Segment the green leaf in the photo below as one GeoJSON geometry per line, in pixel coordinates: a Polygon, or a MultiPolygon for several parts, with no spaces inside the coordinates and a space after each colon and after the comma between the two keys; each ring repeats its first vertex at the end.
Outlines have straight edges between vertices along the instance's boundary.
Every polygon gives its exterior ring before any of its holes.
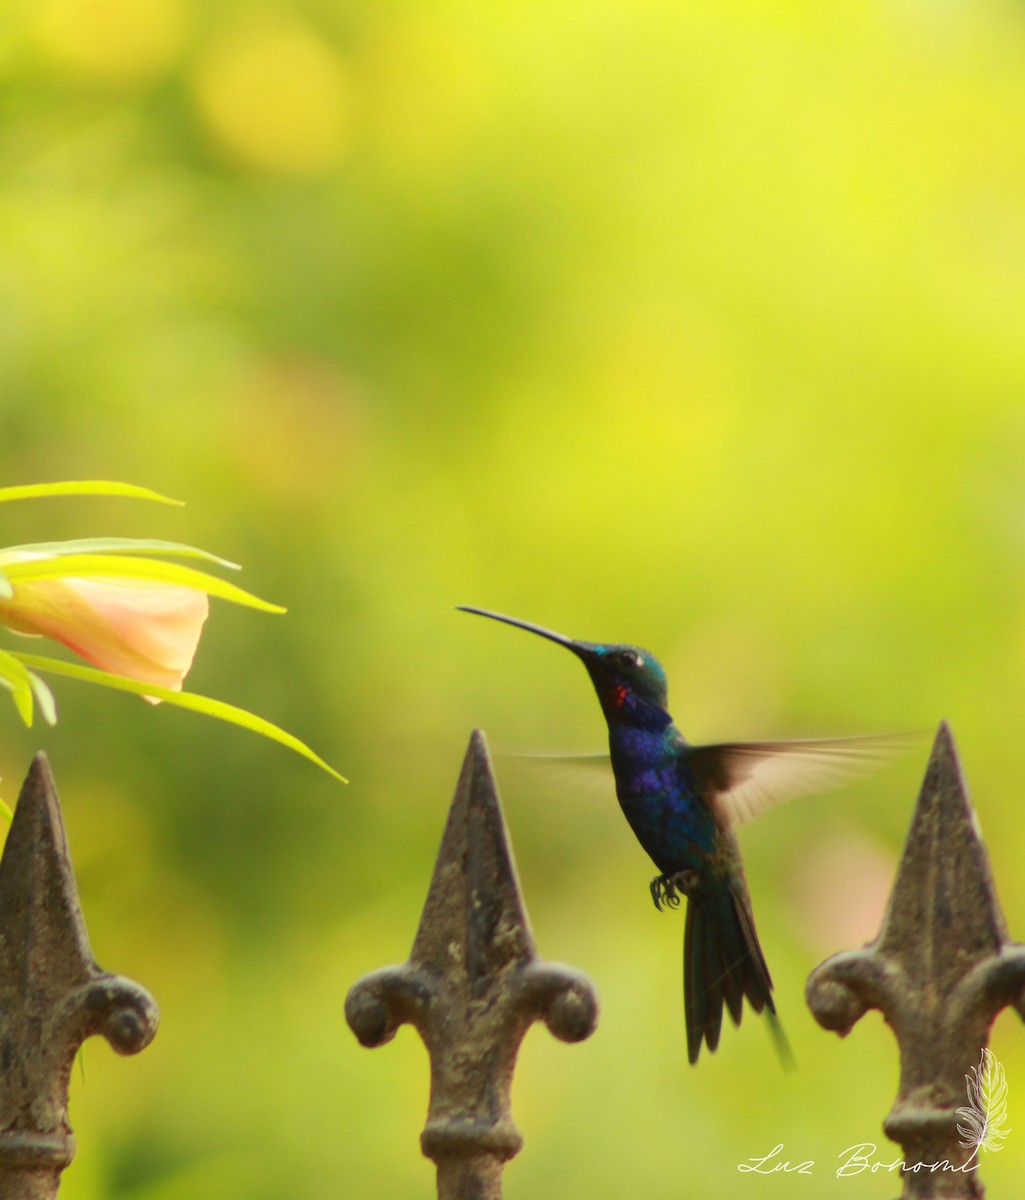
{"type": "Polygon", "coordinates": [[[283,613],[285,609],[257,597],[219,578],[173,562],[119,555],[68,554],[56,558],[36,559],[4,564],[4,572],[11,581],[75,577],[85,578],[106,577],[143,580],[191,588],[228,601],[268,612],[283,613]]]}
{"type": "Polygon", "coordinates": [[[33,723],[35,694],[32,684],[34,678],[31,673],[17,658],[6,651],[0,649],[0,687],[4,687],[11,693],[14,704],[25,725],[30,728],[33,723]]]}
{"type": "Polygon", "coordinates": [[[183,544],[156,539],[112,538],[93,538],[17,545],[0,549],[0,564],[50,557],[65,557],[72,554],[149,554],[199,558],[216,564],[226,569],[240,570],[240,565],[199,548],[183,544]]]}
{"type": "Polygon", "coordinates": [[[201,713],[239,726],[278,742],[305,757],[342,782],[348,781],[301,741],[272,723],[245,710],[211,698],[173,690],[91,668],[54,659],[19,653],[12,656],[27,667],[97,684],[101,686],[163,701],[169,704],[201,713]]]}
{"type": "Polygon", "coordinates": [[[176,506],[183,506],[183,502],[162,495],[149,489],[119,482],[90,480],[92,481],[62,481],[44,484],[25,485],[0,488],[0,503],[8,501],[63,496],[92,496],[101,495],[143,499],[176,506]]]}
{"type": "Polygon", "coordinates": [[[55,698],[47,684],[35,674],[29,672],[29,682],[34,696],[46,723],[51,726],[57,724],[57,711],[55,698]]]}

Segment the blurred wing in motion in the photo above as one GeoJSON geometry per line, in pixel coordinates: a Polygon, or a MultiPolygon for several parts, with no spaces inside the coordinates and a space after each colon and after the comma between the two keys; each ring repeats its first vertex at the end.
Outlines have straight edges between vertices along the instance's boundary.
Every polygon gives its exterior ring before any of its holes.
{"type": "Polygon", "coordinates": [[[598,768],[606,770],[612,769],[609,752],[558,753],[514,751],[504,750],[498,752],[501,756],[510,758],[573,768],[598,768]]]}
{"type": "Polygon", "coordinates": [[[540,803],[575,807],[582,803],[592,810],[596,804],[604,808],[609,798],[616,793],[609,753],[561,753],[529,752],[507,749],[498,749],[494,752],[496,760],[501,762],[503,777],[512,787],[527,786],[530,796],[540,803]]]}
{"type": "Polygon", "coordinates": [[[825,791],[872,771],[911,745],[912,740],[907,734],[833,739],[725,743],[692,748],[685,757],[691,768],[698,790],[715,808],[723,823],[733,826],[750,820],[773,805],[800,795],[825,791]]]}

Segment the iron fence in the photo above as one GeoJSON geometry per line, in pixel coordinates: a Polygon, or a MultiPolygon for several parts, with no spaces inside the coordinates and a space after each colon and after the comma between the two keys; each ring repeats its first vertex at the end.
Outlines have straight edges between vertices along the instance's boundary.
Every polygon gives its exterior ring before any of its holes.
{"type": "MultiPolygon", "coordinates": [[[[597,1027],[598,1003],[591,981],[573,968],[540,960],[529,925],[483,734],[475,732],[466,754],[409,962],[375,971],[353,984],[345,1011],[355,1036],[368,1048],[384,1044],[406,1023],[416,1026],[430,1054],[431,1090],[421,1149],[436,1165],[440,1200],[498,1200],[504,1164],[522,1148],[510,1111],[511,1084],[521,1040],[538,1019],[563,1042],[581,1041],[597,1027]]],[[[983,1195],[970,1115],[965,1114],[965,1078],[981,1071],[992,1022],[1009,1005],[1025,1018],[1025,947],[1010,941],[949,729],[944,724],[936,737],[881,931],[870,946],[833,955],[810,973],[807,1003],[821,1026],[846,1037],[869,1008],[881,1011],[898,1041],[901,1070],[898,1096],[882,1127],[903,1151],[903,1197],[975,1200],[983,1195]]],[[[143,987],[102,970],[92,957],[72,874],[55,787],[44,757],[38,756],[24,784],[0,865],[0,1200],[52,1200],[76,1147],[67,1114],[68,1081],[82,1040],[99,1032],[121,1054],[134,1054],[150,1043],[158,1025],[157,1005],[143,987]]]]}

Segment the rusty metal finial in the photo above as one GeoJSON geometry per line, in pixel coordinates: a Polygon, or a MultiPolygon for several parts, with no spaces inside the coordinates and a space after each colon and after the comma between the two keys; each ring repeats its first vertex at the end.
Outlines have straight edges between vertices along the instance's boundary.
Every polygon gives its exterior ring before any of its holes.
{"type": "Polygon", "coordinates": [[[883,1125],[888,1136],[904,1148],[904,1198],[936,1197],[976,1200],[984,1194],[978,1178],[978,1154],[958,1131],[958,1110],[967,1104],[966,1077],[979,1062],[995,1017],[1005,1006],[1013,1006],[1025,1019],[1025,946],[1010,942],[975,816],[967,794],[949,728],[943,723],[937,735],[880,935],[868,947],[831,956],[813,971],[807,983],[807,1001],[819,1023],[845,1037],[868,1008],[879,1008],[894,1031],[900,1046],[901,1076],[898,1097],[883,1125]]]}
{"type": "Polygon", "coordinates": [[[55,788],[45,756],[36,756],[22,789],[0,863],[0,1196],[7,1200],[50,1200],[57,1195],[61,1173],[74,1156],[75,1142],[67,1115],[68,1087],[73,1061],[83,1041],[92,1034],[102,1034],[119,1054],[135,1054],[151,1042],[158,1023],[158,1008],[146,990],[129,980],[104,972],[93,959],[79,905],[55,788]]]}
{"type": "Polygon", "coordinates": [[[346,1001],[346,1018],[359,1041],[370,1048],[389,1041],[403,1022],[416,1026],[430,1054],[432,1082],[428,1118],[421,1139],[423,1152],[438,1165],[438,1195],[443,1200],[498,1200],[503,1164],[520,1150],[521,1138],[510,1116],[510,1086],[520,1043],[530,1024],[541,1018],[556,1037],[569,1042],[586,1039],[596,1027],[598,1004],[587,977],[565,966],[539,960],[526,916],[483,733],[472,735],[446,826],[424,910],[409,962],[365,976],[352,987],[346,1001]]]}

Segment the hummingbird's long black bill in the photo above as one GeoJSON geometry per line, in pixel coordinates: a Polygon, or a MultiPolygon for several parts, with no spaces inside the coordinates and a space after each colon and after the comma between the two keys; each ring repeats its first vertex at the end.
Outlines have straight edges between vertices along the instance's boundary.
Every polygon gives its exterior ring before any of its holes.
{"type": "Polygon", "coordinates": [[[578,654],[582,651],[586,652],[588,645],[580,642],[538,625],[492,611],[470,606],[456,606],[458,610],[486,617],[536,634],[572,650],[578,654]]]}

